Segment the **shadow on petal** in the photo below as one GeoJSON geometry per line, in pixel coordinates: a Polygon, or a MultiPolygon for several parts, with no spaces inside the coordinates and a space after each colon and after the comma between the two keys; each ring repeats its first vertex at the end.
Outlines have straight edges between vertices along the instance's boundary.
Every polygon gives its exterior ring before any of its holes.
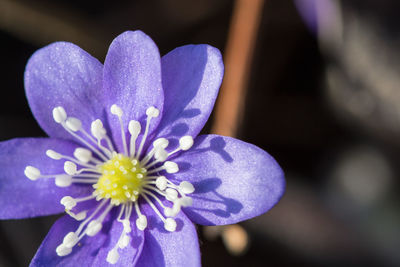
{"type": "Polygon", "coordinates": [[[196,190],[191,196],[194,202],[200,200],[204,207],[197,207],[183,208],[184,212],[190,216],[190,217],[195,216],[197,217],[197,222],[203,224],[208,224],[212,223],[202,216],[198,211],[202,211],[202,213],[211,213],[218,217],[229,218],[233,214],[237,214],[242,210],[243,206],[240,202],[234,199],[226,197],[217,192],[218,187],[221,185],[222,181],[218,178],[208,178],[199,182],[193,183],[196,190]]]}

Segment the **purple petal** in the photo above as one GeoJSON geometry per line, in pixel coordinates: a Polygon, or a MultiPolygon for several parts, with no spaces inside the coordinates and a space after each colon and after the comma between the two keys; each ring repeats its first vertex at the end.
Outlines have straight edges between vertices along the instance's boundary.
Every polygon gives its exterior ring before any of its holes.
{"type": "Polygon", "coordinates": [[[106,261],[108,252],[116,245],[123,229],[122,224],[116,220],[116,212],[113,212],[113,216],[109,216],[103,224],[103,228],[96,236],[92,237],[85,236],[73,249],[71,254],[61,257],[56,254],[56,247],[61,244],[65,235],[69,232],[76,231],[80,223],[66,215],[61,218],[54,224],[31,262],[31,267],[36,266],[69,266],[73,267],[78,266],[133,266],[137,260],[143,247],[144,237],[143,232],[138,230],[132,224],[131,241],[128,246],[123,249],[118,249],[119,259],[117,263],[112,265],[106,261]]]}
{"type": "Polygon", "coordinates": [[[178,180],[186,180],[194,184],[195,192],[191,195],[193,199],[193,206],[184,209],[187,216],[195,223],[206,225],[214,225],[231,224],[257,216],[267,211],[275,205],[284,193],[285,183],[283,171],[272,157],[266,152],[255,146],[233,138],[214,135],[206,135],[196,138],[194,146],[191,150],[181,154],[176,160],[181,170],[174,176],[178,180]]]}
{"type": "Polygon", "coordinates": [[[165,97],[163,117],[159,127],[160,132],[157,136],[178,137],[185,135],[190,135],[195,138],[208,119],[213,107],[222,81],[224,68],[221,55],[218,49],[207,45],[188,45],[175,49],[166,55],[162,57],[162,80],[165,97]]]}
{"type": "Polygon", "coordinates": [[[25,84],[26,94],[32,111],[39,124],[46,132],[49,136],[67,139],[72,139],[71,135],[66,132],[62,127],[53,120],[52,109],[58,106],[63,106],[69,116],[76,117],[82,121],[85,129],[89,131],[90,123],[97,118],[105,120],[104,111],[101,104],[104,92],[102,85],[102,65],[99,61],[77,46],[73,44],[64,42],[57,42],[49,45],[35,52],[29,60],[25,72],[25,84]]]}
{"type": "Polygon", "coordinates": [[[176,266],[183,266],[187,267],[196,266],[201,266],[200,253],[196,229],[191,221],[181,212],[175,217],[177,224],[177,230],[174,232],[169,232],[165,230],[161,221],[148,205],[142,205],[142,208],[147,215],[148,219],[148,228],[145,232],[145,243],[140,257],[137,263],[136,267],[153,267],[176,266]]]}
{"type": "MultiPolygon", "coordinates": [[[[110,108],[113,104],[117,104],[124,112],[123,118],[124,128],[127,132],[129,120],[137,120],[141,122],[143,130],[145,127],[146,111],[149,107],[154,106],[160,110],[160,117],[152,119],[150,127],[150,134],[157,127],[162,113],[164,98],[161,80],[161,68],[160,57],[158,49],[154,42],[146,35],[140,31],[131,32],[127,31],[115,38],[110,46],[104,65],[104,86],[107,91],[107,98],[106,100],[107,108],[110,108]]],[[[111,129],[114,129],[113,134],[120,152],[122,149],[121,135],[119,122],[116,116],[110,115],[109,120],[111,129]]]]}
{"type": "Polygon", "coordinates": [[[1,169],[0,181],[0,219],[13,219],[38,216],[47,215],[63,212],[65,207],[60,204],[60,200],[64,195],[76,196],[89,195],[91,190],[90,186],[71,185],[65,188],[61,188],[56,186],[53,178],[45,178],[34,181],[29,180],[24,174],[24,170],[27,165],[31,165],[41,170],[42,174],[57,174],[64,173],[62,160],[57,161],[49,158],[44,154],[47,149],[52,149],[61,153],[71,154],[76,145],[66,141],[47,138],[28,138],[24,139],[14,139],[0,143],[0,171],[1,169]]]}

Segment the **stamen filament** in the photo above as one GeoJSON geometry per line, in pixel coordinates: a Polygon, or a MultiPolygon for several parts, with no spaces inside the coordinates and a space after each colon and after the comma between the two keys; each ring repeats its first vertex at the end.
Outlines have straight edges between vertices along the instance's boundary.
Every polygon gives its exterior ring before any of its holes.
{"type": "Polygon", "coordinates": [[[62,127],[73,136],[79,140],[81,142],[88,147],[100,157],[103,161],[107,161],[107,159],[99,150],[94,147],[89,143],[81,137],[80,136],[76,134],[65,126],[65,123],[61,123],[62,127]]]}
{"type": "Polygon", "coordinates": [[[149,195],[155,199],[160,205],[162,208],[166,208],[164,204],[162,202],[156,195],[151,192],[147,190],[143,189],[143,192],[148,195],[149,195]]]}
{"type": "Polygon", "coordinates": [[[92,180],[86,179],[72,178],[72,182],[75,183],[81,183],[92,184],[97,183],[97,180],[90,179],[92,180]]]}
{"type": "Polygon", "coordinates": [[[154,211],[165,224],[166,219],[164,217],[158,209],[150,199],[144,194],[140,194],[152,208],[154,211]]]}
{"type": "Polygon", "coordinates": [[[78,228],[75,232],[79,237],[80,232],[82,231],[84,226],[93,218],[106,203],[107,201],[105,198],[96,208],[93,213],[80,224],[78,228]]]}
{"type": "Polygon", "coordinates": [[[141,153],[145,142],[146,141],[149,129],[150,121],[151,121],[151,117],[149,115],[146,120],[146,122],[145,131],[143,136],[138,150],[136,156],[136,158],[140,158],[141,153]]]}
{"type": "Polygon", "coordinates": [[[119,121],[121,133],[122,140],[123,144],[124,153],[127,157],[128,155],[128,151],[126,139],[125,132],[122,120],[122,117],[123,113],[121,108],[115,104],[114,103],[111,107],[111,113],[117,116],[119,121]]]}

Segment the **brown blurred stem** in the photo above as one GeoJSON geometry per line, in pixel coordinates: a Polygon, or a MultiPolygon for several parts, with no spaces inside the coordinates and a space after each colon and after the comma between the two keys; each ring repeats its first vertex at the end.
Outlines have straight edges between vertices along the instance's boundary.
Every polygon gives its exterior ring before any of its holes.
{"type": "MultiPolygon", "coordinates": [[[[233,13],[224,57],[225,67],[225,72],[224,79],[216,106],[216,112],[212,129],[213,133],[229,136],[236,136],[241,123],[244,106],[250,68],[262,11],[264,0],[236,0],[233,13]]],[[[230,225],[226,226],[221,226],[217,229],[217,233],[221,234],[222,238],[227,249],[231,254],[238,255],[242,254],[248,246],[248,235],[245,229],[238,225],[230,225]]],[[[211,229],[205,228],[205,233],[210,232],[211,229]]]]}
{"type": "Polygon", "coordinates": [[[252,58],[263,7],[264,0],[236,0],[234,8],[224,57],[225,67],[225,72],[224,79],[217,102],[212,132],[218,134],[229,136],[236,136],[241,123],[248,80],[249,72],[251,65],[252,58]]]}

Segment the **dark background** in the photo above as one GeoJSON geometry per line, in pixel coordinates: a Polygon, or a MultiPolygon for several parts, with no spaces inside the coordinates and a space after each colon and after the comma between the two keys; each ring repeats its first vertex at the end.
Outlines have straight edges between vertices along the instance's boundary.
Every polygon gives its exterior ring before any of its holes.
{"type": "MultiPolygon", "coordinates": [[[[311,1],[267,0],[264,5],[251,67],[243,122],[237,137],[262,147],[275,157],[285,171],[287,180],[287,191],[281,202],[267,214],[241,224],[250,239],[246,249],[237,255],[224,245],[223,235],[210,236],[205,229],[199,228],[203,266],[400,266],[400,231],[399,176],[400,137],[399,42],[399,19],[400,5],[393,1],[311,1]]],[[[110,41],[123,31],[139,29],[151,36],[158,46],[162,55],[178,46],[193,43],[209,43],[224,52],[234,3],[228,0],[159,0],[116,1],[96,0],[35,0],[0,0],[0,71],[2,99],[0,107],[0,138],[4,140],[16,137],[46,136],[33,119],[24,94],[23,75],[26,62],[34,51],[51,42],[61,40],[73,42],[103,61],[110,41]]],[[[0,266],[27,266],[57,216],[0,222],[0,266]]]]}

